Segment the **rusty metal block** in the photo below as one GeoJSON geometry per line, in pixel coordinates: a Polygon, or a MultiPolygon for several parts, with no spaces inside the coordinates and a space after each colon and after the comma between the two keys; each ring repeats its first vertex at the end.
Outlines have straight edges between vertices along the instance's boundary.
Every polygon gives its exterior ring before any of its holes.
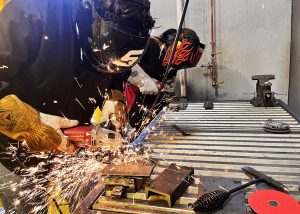
{"type": "Polygon", "coordinates": [[[112,189],[111,194],[111,198],[118,199],[120,199],[124,197],[125,191],[125,187],[123,186],[116,186],[112,189]]]}
{"type": "Polygon", "coordinates": [[[190,167],[182,166],[178,166],[173,163],[161,173],[145,188],[146,192],[146,196],[148,200],[154,201],[158,200],[162,200],[167,202],[169,207],[173,206],[177,200],[185,191],[190,185],[193,181],[192,177],[194,173],[194,169],[190,167]]]}
{"type": "Polygon", "coordinates": [[[105,167],[102,172],[103,176],[110,176],[129,177],[133,177],[150,178],[154,168],[155,167],[151,165],[135,164],[129,163],[131,164],[120,164],[116,165],[114,164],[110,164],[105,167]]]}
{"type": "Polygon", "coordinates": [[[126,178],[112,177],[108,177],[104,179],[105,185],[105,189],[108,191],[112,191],[113,188],[117,186],[124,186],[122,187],[126,188],[126,192],[128,192],[133,193],[137,191],[135,179],[131,178],[126,178]]]}

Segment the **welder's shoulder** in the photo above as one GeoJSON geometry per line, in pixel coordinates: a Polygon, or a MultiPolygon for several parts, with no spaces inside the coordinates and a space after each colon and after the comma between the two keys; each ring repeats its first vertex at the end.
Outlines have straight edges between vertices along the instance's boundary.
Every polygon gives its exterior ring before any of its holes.
{"type": "MultiPolygon", "coordinates": [[[[4,17],[12,17],[20,15],[32,16],[33,17],[42,19],[46,18],[48,14],[49,8],[54,9],[56,9],[54,11],[66,10],[67,9],[74,10],[72,9],[77,10],[78,8],[81,4],[81,0],[10,0],[6,5],[1,12],[0,15],[4,17]]],[[[50,14],[54,16],[56,15],[54,14],[50,14]]],[[[1,20],[5,21],[4,19],[1,20]]]]}

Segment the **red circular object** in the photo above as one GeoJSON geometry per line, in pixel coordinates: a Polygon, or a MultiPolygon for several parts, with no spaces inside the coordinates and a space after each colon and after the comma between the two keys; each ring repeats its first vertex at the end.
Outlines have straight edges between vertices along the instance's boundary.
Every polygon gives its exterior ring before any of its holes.
{"type": "Polygon", "coordinates": [[[287,194],[278,191],[272,190],[258,190],[250,195],[248,199],[248,202],[253,211],[254,211],[259,214],[300,214],[300,206],[296,200],[294,198],[287,194]]]}

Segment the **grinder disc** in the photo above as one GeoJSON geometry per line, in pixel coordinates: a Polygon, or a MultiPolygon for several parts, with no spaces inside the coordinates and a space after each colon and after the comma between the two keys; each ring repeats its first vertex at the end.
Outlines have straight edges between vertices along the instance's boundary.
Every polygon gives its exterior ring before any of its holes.
{"type": "Polygon", "coordinates": [[[290,128],[289,125],[280,121],[272,120],[267,120],[264,124],[263,129],[268,132],[275,133],[279,133],[283,134],[284,133],[288,133],[290,132],[290,128]]]}
{"type": "Polygon", "coordinates": [[[259,214],[299,214],[300,212],[300,206],[296,200],[289,195],[278,191],[272,190],[259,190],[249,195],[248,202],[253,211],[254,211],[259,214]]]}

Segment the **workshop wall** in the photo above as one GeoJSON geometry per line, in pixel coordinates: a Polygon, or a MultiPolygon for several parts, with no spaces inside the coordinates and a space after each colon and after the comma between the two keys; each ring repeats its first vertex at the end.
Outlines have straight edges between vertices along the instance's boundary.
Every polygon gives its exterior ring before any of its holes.
{"type": "MultiPolygon", "coordinates": [[[[276,79],[272,81],[273,85],[272,90],[281,94],[288,94],[289,84],[290,51],[291,33],[291,22],[292,0],[215,0],[216,8],[216,29],[217,49],[225,52],[217,56],[218,64],[219,81],[224,81],[224,84],[220,85],[219,92],[219,98],[222,100],[248,100],[252,98],[255,87],[256,82],[251,80],[251,76],[258,74],[275,74],[276,79]]],[[[185,26],[194,29],[200,37],[201,41],[207,45],[204,56],[202,58],[200,64],[206,64],[210,61],[210,0],[190,0],[190,4],[188,10],[185,26]]],[[[163,26],[155,30],[154,34],[156,35],[168,28],[177,26],[176,10],[176,0],[151,0],[152,6],[152,15],[157,18],[157,26],[163,26]]],[[[205,68],[199,67],[187,70],[187,95],[190,100],[201,100],[205,98],[205,89],[206,79],[204,76],[205,68]]],[[[214,97],[214,89],[211,88],[211,80],[208,81],[210,97],[214,97]]],[[[288,95],[275,96],[287,102],[288,95]]]]}
{"type": "Polygon", "coordinates": [[[292,33],[291,54],[291,66],[290,81],[289,100],[289,104],[294,112],[299,115],[300,115],[300,98],[299,94],[300,90],[300,83],[299,85],[300,79],[300,39],[299,41],[300,35],[300,1],[296,0],[294,0],[293,3],[292,27],[292,33]]]}

